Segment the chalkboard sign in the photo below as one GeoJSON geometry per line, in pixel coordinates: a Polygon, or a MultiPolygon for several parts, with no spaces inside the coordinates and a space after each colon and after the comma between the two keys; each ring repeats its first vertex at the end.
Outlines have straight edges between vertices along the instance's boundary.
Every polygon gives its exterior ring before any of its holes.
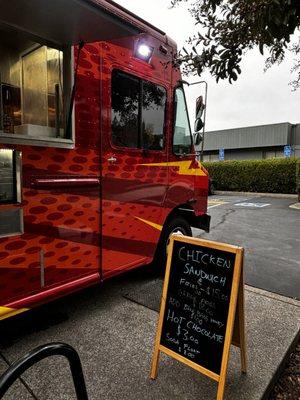
{"type": "Polygon", "coordinates": [[[218,400],[223,398],[225,380],[230,346],[234,329],[235,330],[235,340],[242,351],[242,369],[246,371],[244,337],[243,296],[243,283],[241,279],[243,248],[181,236],[173,236],[170,244],[157,337],[152,367],[151,377],[156,378],[159,352],[162,351],[179,360],[219,382],[220,389],[218,393],[218,400]],[[234,327],[236,307],[238,303],[238,310],[236,322],[234,327]]]}

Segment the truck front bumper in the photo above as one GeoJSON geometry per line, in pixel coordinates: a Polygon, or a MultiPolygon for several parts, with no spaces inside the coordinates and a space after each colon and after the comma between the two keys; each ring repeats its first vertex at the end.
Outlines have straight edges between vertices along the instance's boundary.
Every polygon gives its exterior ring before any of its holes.
{"type": "Polygon", "coordinates": [[[197,216],[195,217],[194,222],[192,225],[193,227],[201,229],[205,231],[205,232],[209,232],[210,230],[210,226],[211,216],[210,216],[206,214],[202,214],[204,215],[197,216]]]}

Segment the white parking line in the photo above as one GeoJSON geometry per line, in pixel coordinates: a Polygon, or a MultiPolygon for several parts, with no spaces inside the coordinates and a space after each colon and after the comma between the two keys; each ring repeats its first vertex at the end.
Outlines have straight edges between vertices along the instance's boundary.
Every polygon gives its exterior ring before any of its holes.
{"type": "Polygon", "coordinates": [[[244,202],[242,203],[233,204],[236,206],[245,207],[262,208],[266,207],[271,205],[272,204],[264,203],[251,203],[244,202]]]}
{"type": "Polygon", "coordinates": [[[214,205],[208,206],[208,209],[214,208],[219,206],[225,203],[218,203],[220,204],[216,204],[214,205]]]}
{"type": "Polygon", "coordinates": [[[228,202],[221,200],[215,200],[211,199],[213,200],[208,200],[208,209],[209,209],[220,206],[226,204],[228,204],[228,202]]]}

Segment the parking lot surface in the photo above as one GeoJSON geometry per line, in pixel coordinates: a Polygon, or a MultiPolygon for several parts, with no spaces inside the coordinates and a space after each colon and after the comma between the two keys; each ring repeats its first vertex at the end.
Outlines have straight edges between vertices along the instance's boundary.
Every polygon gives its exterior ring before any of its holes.
{"type": "MultiPolygon", "coordinates": [[[[164,355],[161,359],[158,378],[155,382],[149,379],[150,366],[157,323],[158,313],[147,305],[154,293],[159,302],[162,282],[160,276],[148,266],[108,281],[102,286],[93,287],[44,306],[30,312],[2,322],[0,326],[0,374],[11,363],[38,345],[60,341],[73,345],[81,357],[90,400],[156,399],[160,400],[179,399],[215,399],[216,383],[164,355]],[[127,293],[140,291],[143,301],[140,303],[128,300],[127,293]]],[[[299,296],[299,253],[300,249],[299,242],[300,211],[288,208],[294,200],[237,196],[210,196],[209,201],[209,211],[212,217],[211,232],[207,234],[199,231],[193,233],[202,237],[245,247],[245,268],[246,282],[250,285],[268,290],[268,292],[246,286],[246,320],[249,366],[249,373],[245,376],[240,375],[240,362],[238,349],[232,348],[229,366],[225,400],[261,400],[265,394],[271,381],[299,331],[300,302],[287,298],[299,296]],[[274,296],[269,291],[279,293],[289,297],[274,296]]],[[[53,357],[39,363],[23,375],[24,382],[17,381],[3,400],[70,400],[75,399],[68,363],[60,357],[53,357]]]]}
{"type": "Polygon", "coordinates": [[[225,196],[214,195],[209,197],[209,213],[212,217],[210,234],[199,231],[194,231],[194,235],[211,240],[218,241],[241,246],[245,248],[245,276],[247,284],[259,288],[293,298],[300,298],[300,210],[289,208],[291,204],[296,203],[294,199],[263,197],[225,196]]]}
{"type": "MultiPolygon", "coordinates": [[[[215,382],[178,362],[162,355],[159,365],[159,374],[157,380],[153,381],[149,378],[151,359],[158,318],[158,313],[147,307],[147,297],[156,293],[159,302],[162,281],[148,269],[140,269],[108,281],[101,287],[93,287],[3,322],[1,326],[0,353],[0,369],[4,370],[7,362],[11,363],[37,346],[51,342],[65,342],[72,345],[80,355],[86,380],[89,400],[171,400],[215,400],[217,387],[215,382]],[[140,292],[145,301],[145,305],[129,300],[125,296],[129,292],[140,292]]],[[[246,331],[249,369],[247,375],[241,375],[239,351],[232,346],[227,379],[225,400],[261,400],[291,344],[295,339],[299,330],[300,302],[263,291],[246,287],[246,331]]],[[[61,357],[55,356],[42,361],[23,374],[24,384],[19,382],[13,386],[3,400],[75,400],[74,390],[67,361],[61,357]]]]}

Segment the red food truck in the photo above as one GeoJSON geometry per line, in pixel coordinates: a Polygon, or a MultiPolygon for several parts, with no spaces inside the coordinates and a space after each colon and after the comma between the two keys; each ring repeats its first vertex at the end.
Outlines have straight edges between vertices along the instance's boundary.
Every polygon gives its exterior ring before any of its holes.
{"type": "Polygon", "coordinates": [[[14,315],[38,305],[96,283],[127,270],[149,263],[156,257],[163,269],[167,239],[173,231],[191,235],[191,225],[208,231],[210,219],[207,213],[208,179],[207,172],[196,158],[180,72],[173,63],[176,45],[165,33],[110,0],[0,0],[0,291],[0,320],[14,315]]]}

